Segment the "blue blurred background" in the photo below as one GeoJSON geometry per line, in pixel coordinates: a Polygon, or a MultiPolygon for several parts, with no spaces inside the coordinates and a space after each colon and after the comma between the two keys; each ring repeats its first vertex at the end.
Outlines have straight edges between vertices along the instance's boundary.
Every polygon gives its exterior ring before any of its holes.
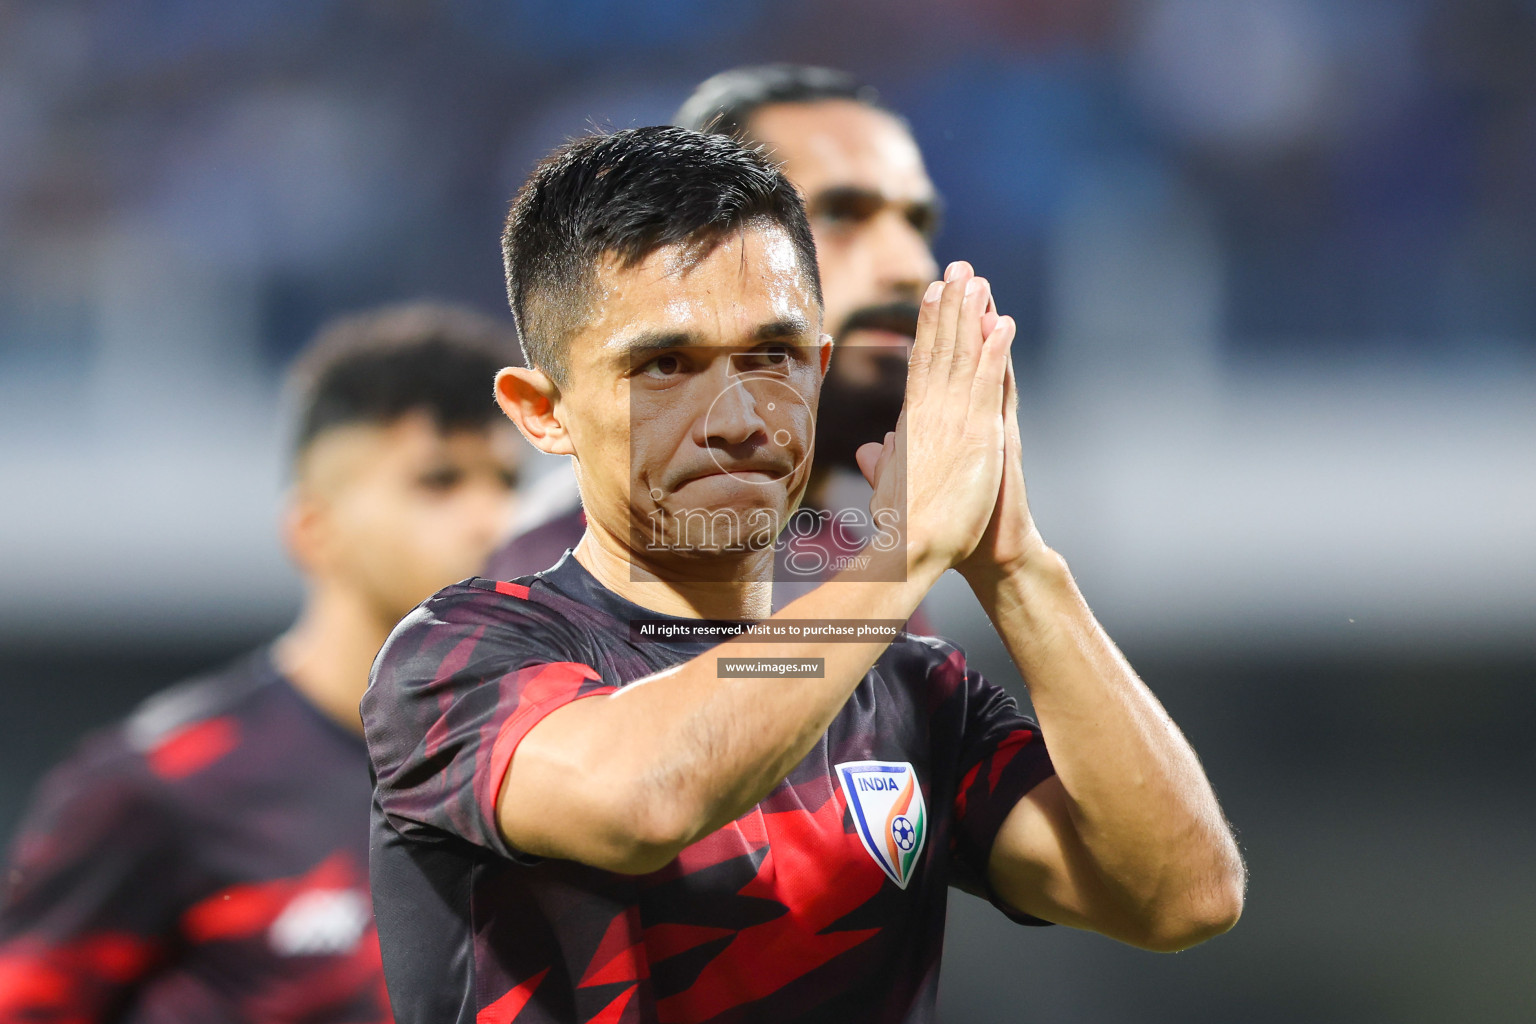
{"type": "MultiPolygon", "coordinates": [[[[0,0],[0,839],[8,835],[32,782],[81,729],[117,716],[143,694],[286,625],[299,593],[274,536],[282,473],[279,383],[284,364],[326,317],[378,302],[435,295],[506,315],[496,237],[507,201],[538,155],[584,127],[663,123],[698,80],[735,63],[789,60],[840,66],[869,80],[910,122],[948,207],[937,256],[972,260],[1022,326],[1018,357],[1032,505],[1103,620],[1193,739],[1242,835],[1254,876],[1247,917],[1230,936],[1170,958],[1059,929],[1021,932],[969,898],[956,897],[941,1002],[948,1022],[1525,1021],[1536,1019],[1533,978],[1536,680],[1536,3],[1526,0],[868,0],[821,1],[287,0],[0,0]]],[[[940,618],[1000,680],[1011,676],[960,589],[948,584],[940,618]]]]}

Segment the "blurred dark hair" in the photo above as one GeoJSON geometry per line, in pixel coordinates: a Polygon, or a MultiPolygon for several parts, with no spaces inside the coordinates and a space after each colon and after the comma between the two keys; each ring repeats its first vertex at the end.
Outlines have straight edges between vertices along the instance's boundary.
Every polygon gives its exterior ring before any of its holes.
{"type": "Polygon", "coordinates": [[[821,296],[814,244],[801,199],[795,189],[761,153],[727,138],[668,126],[653,126],[583,137],[559,147],[539,164],[513,200],[502,237],[508,296],[528,364],[544,371],[559,386],[566,381],[565,345],[590,311],[598,265],[605,256],[615,257],[621,268],[632,268],[661,247],[686,243],[696,258],[704,258],[729,236],[747,227],[772,224],[784,230],[794,245],[800,269],[818,304],[821,296]]]}
{"type": "Polygon", "coordinates": [[[674,124],[693,130],[728,135],[743,142],[754,141],[749,126],[753,114],[764,106],[783,103],[808,103],[836,99],[850,100],[892,113],[880,103],[876,90],[841,71],[820,67],[779,63],[735,68],[716,74],[699,85],[674,115],[674,124]]]}
{"type": "Polygon", "coordinates": [[[502,417],[493,395],[494,376],[502,367],[519,361],[513,327],[464,308],[427,302],[387,307],[344,317],[325,326],[293,365],[288,382],[298,407],[291,452],[296,459],[321,435],[334,428],[357,424],[388,426],[409,413],[426,412],[442,432],[484,428],[502,417]]]}

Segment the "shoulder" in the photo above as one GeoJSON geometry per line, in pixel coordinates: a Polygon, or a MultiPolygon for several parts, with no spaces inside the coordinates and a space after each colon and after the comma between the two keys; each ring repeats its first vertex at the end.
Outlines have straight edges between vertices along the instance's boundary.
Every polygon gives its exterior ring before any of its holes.
{"type": "Polygon", "coordinates": [[[536,585],[536,577],[524,577],[513,582],[475,577],[442,589],[401,620],[382,646],[373,669],[377,677],[410,662],[477,659],[498,651],[534,652],[541,648],[558,648],[578,635],[571,602],[536,585]]]}
{"type": "Polygon", "coordinates": [[[197,774],[237,748],[242,741],[242,720],[254,703],[270,691],[276,678],[265,649],[246,655],[220,669],[191,678],[148,697],[121,725],[122,742],[128,751],[142,758],[152,774],[171,782],[197,774]]]}
{"type": "Polygon", "coordinates": [[[362,703],[364,721],[386,725],[400,708],[427,700],[433,709],[443,699],[518,670],[542,664],[589,661],[592,635],[591,610],[538,584],[535,576],[512,582],[473,578],[439,591],[400,622],[380,650],[362,703]]]}
{"type": "Polygon", "coordinates": [[[107,778],[126,785],[141,784],[141,788],[153,788],[153,782],[175,782],[195,774],[232,752],[241,742],[241,718],[249,707],[275,678],[261,667],[267,664],[265,651],[251,653],[222,668],[186,680],[154,693],[121,721],[86,734],[53,774],[83,783],[107,778]]]}
{"type": "Polygon", "coordinates": [[[877,662],[877,666],[897,674],[903,679],[945,682],[955,686],[964,678],[967,670],[966,654],[958,645],[941,637],[911,633],[903,631],[888,647],[877,662]]]}
{"type": "Polygon", "coordinates": [[[33,794],[31,806],[20,830],[23,836],[30,832],[49,832],[86,814],[95,817],[110,815],[113,819],[158,808],[160,801],[159,787],[144,755],[128,741],[124,723],[120,722],[89,732],[78,741],[70,752],[46,772],[33,794]]]}
{"type": "MultiPolygon", "coordinates": [[[[223,669],[192,678],[155,693],[121,721],[86,734],[68,755],[49,771],[36,790],[21,833],[38,841],[57,853],[58,843],[90,843],[95,835],[112,834],[118,846],[133,840],[141,846],[153,832],[170,829],[183,811],[177,809],[184,800],[181,785],[223,759],[241,743],[241,711],[269,680],[257,668],[260,656],[252,654],[223,669]]],[[[25,851],[29,840],[23,839],[19,848],[25,851]]]]}
{"type": "Polygon", "coordinates": [[[900,694],[932,721],[954,717],[963,719],[982,688],[989,686],[969,667],[965,651],[953,642],[941,637],[903,632],[878,659],[870,674],[874,682],[900,694]]]}

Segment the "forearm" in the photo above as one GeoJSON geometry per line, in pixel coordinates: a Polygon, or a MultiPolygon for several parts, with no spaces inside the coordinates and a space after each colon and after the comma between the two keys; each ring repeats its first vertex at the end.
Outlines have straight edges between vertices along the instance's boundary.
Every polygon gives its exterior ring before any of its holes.
{"type": "Polygon", "coordinates": [[[1242,863],[1213,791],[1193,749],[1157,699],[1141,681],[1088,609],[1062,558],[1047,549],[1020,569],[972,580],[972,584],[1026,682],[1063,789],[1073,828],[1105,884],[1131,906],[1148,911],[1242,886],[1242,863]]]}
{"type": "MultiPolygon", "coordinates": [[[[673,804],[684,815],[683,842],[692,842],[740,816],[767,795],[812,748],[889,642],[765,642],[740,636],[675,669],[614,695],[614,709],[651,729],[651,737],[637,748],[637,761],[646,766],[642,776],[654,795],[673,804]],[[825,674],[820,678],[734,678],[722,676],[718,664],[723,658],[822,660],[825,674]]],[[[900,584],[834,580],[789,604],[770,620],[906,620],[919,603],[933,580],[911,577],[900,584]]]]}

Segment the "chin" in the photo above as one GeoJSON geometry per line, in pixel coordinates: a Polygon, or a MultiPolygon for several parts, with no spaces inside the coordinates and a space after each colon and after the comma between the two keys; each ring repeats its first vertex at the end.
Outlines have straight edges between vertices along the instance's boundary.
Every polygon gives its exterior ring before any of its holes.
{"type": "Polygon", "coordinates": [[[704,503],[668,503],[667,507],[654,509],[636,528],[642,547],[658,557],[683,559],[692,562],[714,559],[731,560],[753,555],[772,546],[782,527],[785,515],[782,491],[770,497],[757,488],[753,494],[736,496],[735,500],[704,503]]]}

